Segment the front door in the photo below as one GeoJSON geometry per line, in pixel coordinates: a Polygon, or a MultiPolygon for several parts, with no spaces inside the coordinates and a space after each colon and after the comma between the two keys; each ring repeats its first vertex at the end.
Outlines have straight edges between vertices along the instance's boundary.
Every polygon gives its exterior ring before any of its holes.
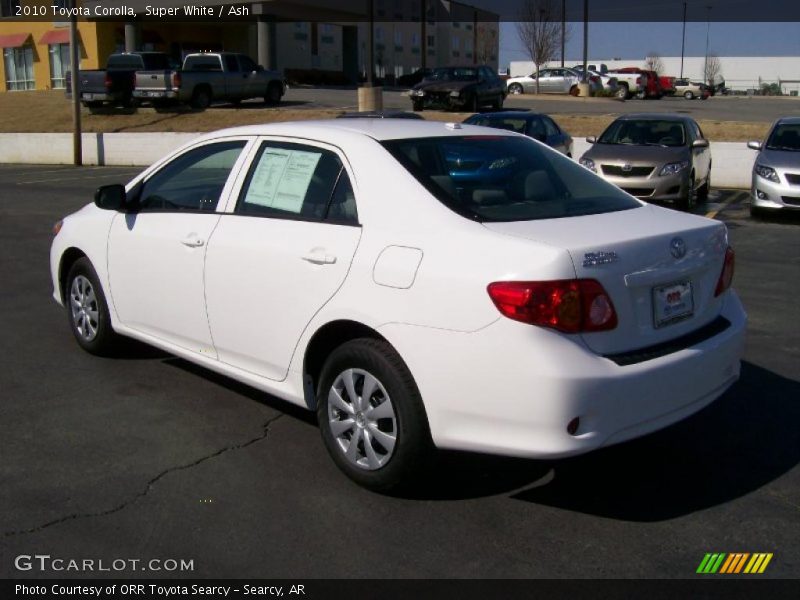
{"type": "Polygon", "coordinates": [[[220,198],[226,194],[229,177],[236,169],[247,139],[235,139],[197,146],[178,156],[146,179],[132,194],[138,197],[138,209],[118,214],[113,221],[108,240],[108,267],[111,297],[120,323],[132,329],[197,353],[214,356],[205,307],[203,273],[207,243],[221,216],[216,211],[220,198]]]}

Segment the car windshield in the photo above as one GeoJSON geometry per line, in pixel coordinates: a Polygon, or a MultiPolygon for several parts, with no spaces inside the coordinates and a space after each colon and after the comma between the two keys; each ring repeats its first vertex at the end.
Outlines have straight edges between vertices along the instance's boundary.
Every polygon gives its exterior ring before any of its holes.
{"type": "Polygon", "coordinates": [[[478,75],[477,70],[472,68],[436,68],[430,76],[429,79],[440,81],[468,81],[477,79],[478,75]]]}
{"type": "Polygon", "coordinates": [[[773,150],[800,151],[800,123],[795,124],[778,124],[773,130],[769,137],[766,145],[766,149],[773,150]]]}
{"type": "Polygon", "coordinates": [[[644,145],[676,147],[686,145],[686,137],[683,124],[677,121],[671,120],[645,119],[620,119],[611,124],[598,139],[598,143],[609,144],[644,145]]]}
{"type": "Polygon", "coordinates": [[[509,222],[571,217],[604,213],[636,208],[642,205],[615,186],[604,181],[570,159],[540,146],[528,138],[500,135],[443,137],[391,140],[383,142],[384,147],[434,196],[456,213],[479,222],[509,222]]]}

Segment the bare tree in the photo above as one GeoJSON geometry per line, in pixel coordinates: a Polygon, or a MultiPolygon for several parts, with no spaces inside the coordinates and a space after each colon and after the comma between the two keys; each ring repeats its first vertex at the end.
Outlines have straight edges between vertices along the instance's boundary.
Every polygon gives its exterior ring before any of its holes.
{"type": "Polygon", "coordinates": [[[561,28],[561,19],[560,8],[556,8],[555,0],[523,0],[522,7],[519,14],[519,20],[516,24],[517,31],[520,41],[528,53],[536,68],[537,79],[536,86],[537,95],[539,92],[539,67],[554,59],[560,50],[561,28]]]}
{"type": "Polygon", "coordinates": [[[497,59],[499,39],[497,28],[485,23],[479,23],[476,37],[477,41],[475,50],[476,60],[477,64],[484,64],[493,65],[497,59]]]}
{"type": "Polygon", "coordinates": [[[716,80],[719,75],[721,75],[721,63],[719,57],[713,54],[709,54],[706,60],[704,71],[704,77],[707,84],[713,88],[716,86],[716,80]]]}
{"type": "Polygon", "coordinates": [[[660,74],[663,70],[663,63],[659,54],[655,52],[651,52],[646,55],[645,62],[645,66],[646,70],[653,71],[660,74]]]}

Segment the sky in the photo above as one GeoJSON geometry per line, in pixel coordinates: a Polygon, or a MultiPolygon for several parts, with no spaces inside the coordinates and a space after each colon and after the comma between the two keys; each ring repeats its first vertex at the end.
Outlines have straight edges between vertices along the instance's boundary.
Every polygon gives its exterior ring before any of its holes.
{"type": "MultiPolygon", "coordinates": [[[[682,22],[626,23],[597,22],[589,24],[589,61],[609,60],[614,58],[643,60],[648,53],[655,52],[662,56],[680,56],[681,50],[682,22]]],[[[721,56],[797,56],[800,61],[800,22],[769,23],[711,22],[708,27],[709,53],[721,56]]],[[[507,68],[510,61],[531,60],[520,42],[514,22],[505,22],[501,24],[499,66],[502,71],[507,68]]],[[[705,56],[707,26],[706,22],[686,22],[686,56],[705,56]]],[[[571,36],[566,49],[567,63],[577,63],[582,61],[583,23],[571,23],[571,36]]]]}

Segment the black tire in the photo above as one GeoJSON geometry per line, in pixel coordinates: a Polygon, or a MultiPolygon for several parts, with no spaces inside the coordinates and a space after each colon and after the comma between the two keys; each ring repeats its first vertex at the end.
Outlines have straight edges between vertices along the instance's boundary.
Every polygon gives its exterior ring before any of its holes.
{"type": "Polygon", "coordinates": [[[630,92],[629,87],[627,83],[621,83],[623,84],[619,84],[621,89],[624,90],[624,99],[628,99],[632,98],[632,94],[630,92]]]}
{"type": "Polygon", "coordinates": [[[709,173],[703,185],[699,188],[697,192],[696,197],[697,202],[707,202],[710,190],[710,179],[711,175],[709,169],[709,173]]]}
{"type": "Polygon", "coordinates": [[[618,87],[614,95],[617,99],[622,100],[626,100],[628,96],[628,88],[624,86],[618,86],[618,87]]]}
{"type": "Polygon", "coordinates": [[[694,95],[692,91],[688,90],[686,91],[685,91],[683,95],[685,99],[690,100],[694,99],[694,95]]]}
{"type": "Polygon", "coordinates": [[[511,94],[523,94],[524,90],[521,84],[517,83],[512,83],[512,84],[508,86],[508,93],[511,94]]]}
{"type": "Polygon", "coordinates": [[[424,109],[423,102],[421,101],[412,101],[412,108],[414,112],[422,112],[424,109]]]}
{"type": "Polygon", "coordinates": [[[640,100],[644,100],[647,98],[647,94],[646,90],[641,90],[636,94],[636,98],[640,100]]]}
{"type": "Polygon", "coordinates": [[[429,456],[433,450],[426,414],[418,388],[406,364],[390,344],[384,340],[360,338],[345,343],[334,350],[325,362],[317,390],[317,415],[323,441],[336,466],[356,483],[373,491],[387,493],[411,488],[424,474],[424,467],[430,464],[429,456]],[[349,369],[356,369],[353,386],[357,397],[363,390],[364,374],[369,374],[379,382],[381,388],[376,387],[368,400],[372,408],[355,413],[355,405],[344,390],[340,394],[353,409],[352,429],[339,433],[339,438],[332,432],[331,421],[348,417],[348,413],[328,403],[335,384],[338,390],[349,369]],[[369,443],[374,457],[387,449],[379,444],[380,437],[365,437],[374,430],[373,424],[364,425],[367,411],[388,401],[393,417],[380,419],[384,427],[393,418],[391,431],[395,439],[393,448],[382,455],[386,462],[377,467],[370,467],[367,463],[360,466],[358,461],[370,463],[365,443],[369,443]],[[360,436],[354,447],[354,460],[346,458],[347,449],[342,445],[356,434],[360,436]],[[355,424],[360,417],[362,425],[355,424]]]}
{"type": "Polygon", "coordinates": [[[677,209],[681,211],[687,212],[692,208],[693,203],[695,180],[694,174],[692,174],[690,178],[689,185],[686,194],[677,201],[676,204],[677,209]]]}
{"type": "Polygon", "coordinates": [[[504,101],[504,97],[501,93],[498,97],[492,104],[493,109],[498,110],[502,110],[504,101]]]}
{"type": "Polygon", "coordinates": [[[119,350],[120,336],[112,330],[108,306],[96,272],[88,258],[84,257],[79,259],[71,266],[65,282],[64,295],[67,315],[71,330],[77,342],[86,351],[97,356],[112,356],[119,350]],[[81,308],[83,308],[83,319],[81,319],[81,308]],[[95,335],[90,335],[92,327],[95,335]],[[87,282],[90,287],[86,287],[87,282]]]}
{"type": "Polygon", "coordinates": [[[282,87],[280,83],[273,81],[268,85],[265,96],[264,100],[266,104],[275,106],[279,104],[282,97],[282,87]]]}
{"type": "Polygon", "coordinates": [[[211,104],[212,99],[210,90],[204,87],[195,90],[192,96],[191,103],[192,108],[200,110],[206,110],[211,104]]]}

